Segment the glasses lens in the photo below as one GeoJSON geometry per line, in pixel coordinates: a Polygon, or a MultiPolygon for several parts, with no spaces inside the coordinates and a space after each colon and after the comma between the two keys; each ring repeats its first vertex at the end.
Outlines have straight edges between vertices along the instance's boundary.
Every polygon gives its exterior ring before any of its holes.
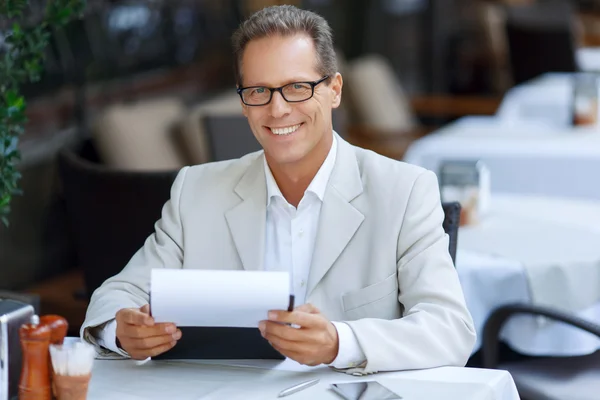
{"type": "Polygon", "coordinates": [[[301,101],[309,99],[312,95],[312,86],[307,83],[292,83],[285,86],[282,90],[285,97],[288,101],[301,101]]]}
{"type": "Polygon", "coordinates": [[[257,105],[264,104],[268,102],[270,97],[270,92],[268,88],[262,87],[255,87],[253,88],[247,88],[242,91],[242,96],[245,103],[253,105],[257,105]]]}

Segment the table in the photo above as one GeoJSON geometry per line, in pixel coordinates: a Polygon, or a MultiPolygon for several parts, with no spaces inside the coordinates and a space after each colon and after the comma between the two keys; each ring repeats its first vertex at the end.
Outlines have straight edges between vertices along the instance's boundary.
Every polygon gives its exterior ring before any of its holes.
{"type": "Polygon", "coordinates": [[[571,123],[572,115],[573,81],[574,73],[547,73],[529,81],[518,85],[507,91],[496,113],[497,117],[503,121],[511,122],[528,121],[535,121],[546,123],[549,128],[558,127],[568,130],[573,129],[571,123]]]}
{"type": "Polygon", "coordinates": [[[437,173],[442,162],[446,160],[482,160],[491,171],[491,192],[561,196],[588,199],[600,199],[600,185],[597,177],[600,170],[600,131],[593,128],[565,128],[545,122],[533,120],[523,121],[504,120],[495,117],[464,117],[411,144],[404,157],[404,161],[424,167],[437,173]]]}
{"type": "Polygon", "coordinates": [[[577,64],[581,71],[592,72],[600,72],[600,47],[581,47],[576,50],[576,56],[577,64]]]}
{"type": "Polygon", "coordinates": [[[277,362],[248,363],[224,362],[214,363],[198,361],[163,361],[95,360],[88,395],[89,400],[175,399],[181,400],[236,399],[275,399],[281,390],[310,379],[319,378],[319,384],[287,397],[292,400],[341,399],[329,388],[331,383],[354,381],[376,380],[402,396],[404,400],[420,399],[471,400],[518,400],[519,396],[511,375],[506,371],[451,367],[446,367],[427,370],[381,373],[366,377],[354,377],[331,370],[327,367],[304,368],[277,368],[277,362]]]}
{"type": "MultiPolygon", "coordinates": [[[[527,259],[539,259],[541,267],[537,278],[543,280],[545,272],[550,275],[549,284],[553,281],[552,275],[559,260],[549,253],[557,249],[544,251],[545,241],[560,240],[566,249],[578,249],[562,255],[562,261],[578,260],[587,252],[593,262],[587,266],[595,269],[590,273],[600,274],[600,202],[518,195],[492,195],[492,212],[479,226],[459,228],[456,265],[468,307],[473,317],[478,337],[476,351],[480,348],[484,323],[491,312],[502,304],[521,303],[531,304],[533,300],[529,278],[521,258],[510,258],[498,253],[494,244],[502,240],[501,235],[514,234],[517,240],[508,244],[527,259]],[[512,221],[523,221],[532,227],[540,226],[556,231],[548,238],[520,238],[519,226],[505,225],[497,225],[498,220],[507,221],[511,224],[519,224],[512,221]],[[491,251],[481,252],[477,241],[482,238],[491,242],[491,251]]],[[[564,356],[590,354],[600,348],[600,339],[586,332],[562,324],[542,323],[536,318],[528,316],[517,316],[510,320],[501,332],[501,338],[516,350],[524,354],[564,356]]],[[[568,299],[576,299],[579,291],[589,289],[593,291],[600,282],[585,282],[585,276],[577,276],[583,265],[573,263],[572,277],[583,281],[573,287],[568,284],[569,280],[565,278],[564,287],[558,291],[557,300],[563,295],[568,299]]],[[[581,317],[600,323],[600,301],[574,310],[581,317]]]]}

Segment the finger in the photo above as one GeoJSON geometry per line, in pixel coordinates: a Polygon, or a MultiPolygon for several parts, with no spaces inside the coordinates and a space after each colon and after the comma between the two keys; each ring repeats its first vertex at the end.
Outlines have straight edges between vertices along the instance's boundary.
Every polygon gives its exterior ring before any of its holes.
{"type": "Polygon", "coordinates": [[[143,305],[140,309],[140,310],[142,313],[150,315],[150,308],[149,304],[147,304],[143,305]]]}
{"type": "Polygon", "coordinates": [[[318,356],[316,352],[310,352],[305,349],[300,348],[294,349],[291,348],[287,349],[281,348],[276,345],[272,344],[272,347],[277,351],[286,357],[291,359],[301,364],[311,366],[315,366],[320,365],[324,363],[318,356]]]}
{"type": "Polygon", "coordinates": [[[294,311],[307,312],[305,313],[316,314],[320,314],[320,310],[313,305],[309,303],[306,303],[295,308],[294,311]]]}
{"type": "MultiPolygon", "coordinates": [[[[143,338],[156,336],[160,336],[166,334],[172,335],[177,332],[177,328],[174,324],[168,323],[162,323],[152,326],[138,325],[134,325],[125,323],[122,327],[121,332],[123,336],[131,338],[143,338]]],[[[118,323],[116,328],[119,328],[118,323]]]]}
{"type": "MultiPolygon", "coordinates": [[[[317,366],[323,363],[313,354],[299,347],[295,348],[290,347],[288,348],[280,347],[280,344],[271,343],[272,347],[281,354],[288,358],[296,361],[301,364],[312,366],[317,366]]],[[[284,346],[286,344],[281,344],[284,346]]]]}
{"type": "Polygon", "coordinates": [[[259,324],[259,328],[263,337],[267,338],[267,339],[274,336],[291,341],[304,341],[308,340],[307,331],[299,329],[293,328],[289,326],[274,322],[268,321],[261,321],[259,324]]]}
{"type": "Polygon", "coordinates": [[[294,324],[298,325],[303,328],[310,328],[317,327],[321,325],[323,319],[320,314],[311,314],[306,312],[298,311],[286,312],[288,311],[269,311],[268,316],[270,321],[283,323],[294,324]]]}
{"type": "Polygon", "coordinates": [[[172,341],[162,345],[157,346],[153,348],[141,351],[135,351],[129,354],[133,357],[132,358],[140,360],[141,359],[145,359],[149,357],[154,357],[167,351],[174,347],[177,343],[177,341],[172,341]]]}
{"type": "Polygon", "coordinates": [[[173,341],[178,341],[181,337],[181,331],[179,330],[173,334],[165,334],[161,335],[142,338],[136,338],[130,339],[130,345],[133,349],[142,350],[146,350],[154,348],[162,345],[167,344],[173,341]]]}
{"type": "Polygon", "coordinates": [[[154,319],[146,313],[142,313],[140,309],[121,309],[117,314],[117,320],[120,320],[128,324],[135,325],[143,325],[150,326],[154,325],[154,319]]]}
{"type": "Polygon", "coordinates": [[[298,342],[290,341],[280,337],[272,336],[264,339],[267,339],[271,345],[275,348],[280,352],[295,352],[300,353],[303,346],[298,342]]]}
{"type": "Polygon", "coordinates": [[[172,342],[162,345],[155,347],[154,348],[149,350],[148,358],[149,357],[154,357],[167,351],[174,347],[177,343],[177,341],[172,341],[172,342]]]}

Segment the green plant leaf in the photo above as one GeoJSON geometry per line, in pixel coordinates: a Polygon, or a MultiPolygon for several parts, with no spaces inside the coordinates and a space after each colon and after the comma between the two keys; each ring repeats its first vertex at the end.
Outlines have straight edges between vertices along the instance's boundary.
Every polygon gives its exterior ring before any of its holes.
{"type": "Polygon", "coordinates": [[[0,208],[3,208],[9,205],[11,198],[12,197],[10,193],[5,193],[0,199],[0,208]]]}
{"type": "Polygon", "coordinates": [[[5,38],[5,50],[0,55],[0,211],[1,221],[8,227],[8,215],[10,211],[10,203],[13,197],[23,193],[17,185],[22,175],[16,168],[16,164],[20,159],[20,153],[18,149],[18,138],[23,133],[27,118],[25,113],[26,101],[20,91],[20,85],[28,81],[33,82],[39,80],[43,72],[43,66],[46,50],[49,44],[51,31],[62,27],[74,18],[82,14],[86,4],[86,0],[46,0],[44,19],[32,27],[21,24],[26,18],[21,19],[27,10],[30,2],[26,0],[0,0],[0,18],[6,18],[13,23],[5,38]]]}
{"type": "Polygon", "coordinates": [[[6,158],[10,159],[14,159],[19,160],[21,159],[21,155],[19,151],[17,150],[13,150],[7,154],[6,157],[6,158]]]}

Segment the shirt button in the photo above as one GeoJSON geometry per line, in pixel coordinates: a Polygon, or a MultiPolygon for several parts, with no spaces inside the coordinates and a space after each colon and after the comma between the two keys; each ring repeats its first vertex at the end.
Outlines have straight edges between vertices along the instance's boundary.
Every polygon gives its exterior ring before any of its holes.
{"type": "Polygon", "coordinates": [[[303,236],[304,232],[303,228],[302,230],[301,228],[298,232],[298,234],[301,238],[303,236]]]}
{"type": "Polygon", "coordinates": [[[304,287],[305,286],[305,282],[303,279],[300,284],[301,287],[304,287]]]}

